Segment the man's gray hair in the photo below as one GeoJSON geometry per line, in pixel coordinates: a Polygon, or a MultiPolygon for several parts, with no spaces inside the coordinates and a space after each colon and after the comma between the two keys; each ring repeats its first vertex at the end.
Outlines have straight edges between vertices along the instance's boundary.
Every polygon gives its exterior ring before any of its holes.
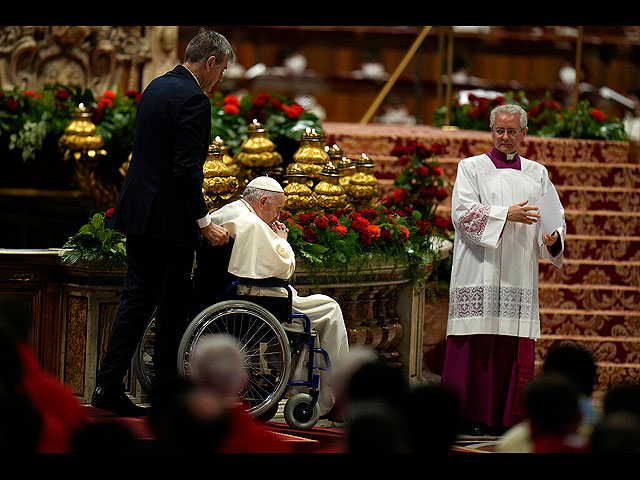
{"type": "Polygon", "coordinates": [[[505,104],[494,108],[490,114],[490,128],[493,129],[495,117],[495,115],[499,113],[511,115],[520,115],[520,125],[522,129],[527,128],[527,113],[523,108],[518,105],[514,104],[505,104]]]}
{"type": "Polygon", "coordinates": [[[213,30],[204,28],[200,28],[196,35],[194,36],[186,47],[184,61],[187,63],[199,64],[207,59],[211,56],[215,56],[215,64],[218,65],[227,57],[230,64],[234,58],[234,53],[231,45],[227,39],[221,34],[213,30]]]}
{"type": "Polygon", "coordinates": [[[193,380],[199,385],[207,388],[219,394],[225,398],[235,398],[241,393],[247,379],[246,364],[246,358],[236,338],[226,334],[211,334],[203,336],[194,348],[191,361],[191,371],[193,380]]]}
{"type": "Polygon", "coordinates": [[[271,202],[275,196],[282,193],[253,187],[246,187],[243,192],[242,197],[244,200],[251,204],[256,204],[261,197],[266,195],[271,202]]]}

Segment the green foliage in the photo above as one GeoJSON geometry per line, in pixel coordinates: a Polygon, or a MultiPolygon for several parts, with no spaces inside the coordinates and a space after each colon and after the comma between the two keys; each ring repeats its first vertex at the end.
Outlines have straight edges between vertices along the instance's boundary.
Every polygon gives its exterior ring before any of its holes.
{"type": "Polygon", "coordinates": [[[125,237],[122,233],[112,229],[107,226],[107,220],[112,209],[106,215],[99,213],[94,214],[90,219],[88,223],[80,227],[77,233],[68,239],[63,248],[62,262],[68,264],[72,264],[81,259],[88,261],[100,261],[103,265],[116,268],[126,266],[126,260],[125,237]]]}

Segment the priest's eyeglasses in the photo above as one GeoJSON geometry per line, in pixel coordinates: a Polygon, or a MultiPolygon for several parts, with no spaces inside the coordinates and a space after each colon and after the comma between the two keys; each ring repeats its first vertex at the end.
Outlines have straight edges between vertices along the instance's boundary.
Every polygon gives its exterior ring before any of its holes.
{"type": "Polygon", "coordinates": [[[517,129],[509,128],[511,129],[498,128],[494,128],[493,130],[496,135],[501,136],[505,134],[506,132],[509,137],[515,137],[525,129],[517,129]]]}

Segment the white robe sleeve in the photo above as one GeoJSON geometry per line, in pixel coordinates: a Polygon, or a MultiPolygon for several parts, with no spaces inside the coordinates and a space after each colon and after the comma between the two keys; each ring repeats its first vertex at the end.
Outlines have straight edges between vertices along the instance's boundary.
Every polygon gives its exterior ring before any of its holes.
{"type": "MultiPolygon", "coordinates": [[[[558,268],[562,267],[563,263],[563,255],[566,238],[566,224],[564,212],[564,208],[558,198],[559,207],[562,217],[562,226],[557,229],[561,244],[554,257],[550,251],[549,247],[545,246],[544,244],[539,246],[539,257],[548,261],[558,268]]],[[[543,195],[551,189],[556,189],[547,174],[544,180],[543,191],[543,195]]],[[[544,232],[551,234],[552,232],[544,232]]]]}
{"type": "Polygon", "coordinates": [[[500,241],[502,232],[506,221],[508,206],[492,206],[481,203],[477,179],[473,171],[473,158],[467,158],[459,162],[451,200],[452,208],[451,213],[453,222],[456,229],[456,233],[461,235],[464,240],[483,247],[496,248],[500,241]]]}
{"type": "Polygon", "coordinates": [[[250,211],[230,206],[210,214],[212,221],[226,228],[234,241],[228,269],[229,273],[239,277],[256,279],[271,278],[276,278],[287,280],[292,276],[295,270],[295,255],[291,246],[287,241],[279,236],[263,221],[250,211]]]}

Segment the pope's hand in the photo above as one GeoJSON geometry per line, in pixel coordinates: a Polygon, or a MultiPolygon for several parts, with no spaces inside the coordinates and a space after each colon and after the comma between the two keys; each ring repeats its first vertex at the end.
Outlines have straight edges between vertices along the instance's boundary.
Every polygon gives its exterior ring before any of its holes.
{"type": "Polygon", "coordinates": [[[549,247],[553,245],[557,240],[558,239],[558,235],[557,231],[555,231],[550,235],[546,233],[542,233],[541,237],[544,244],[549,247]]]}
{"type": "Polygon", "coordinates": [[[278,221],[274,221],[271,227],[272,227],[273,231],[277,234],[282,238],[287,239],[288,235],[288,229],[283,223],[278,221]]]}
{"type": "Polygon", "coordinates": [[[212,245],[216,246],[225,244],[229,241],[229,237],[227,229],[212,222],[206,227],[201,228],[201,232],[205,239],[212,245]]]}

